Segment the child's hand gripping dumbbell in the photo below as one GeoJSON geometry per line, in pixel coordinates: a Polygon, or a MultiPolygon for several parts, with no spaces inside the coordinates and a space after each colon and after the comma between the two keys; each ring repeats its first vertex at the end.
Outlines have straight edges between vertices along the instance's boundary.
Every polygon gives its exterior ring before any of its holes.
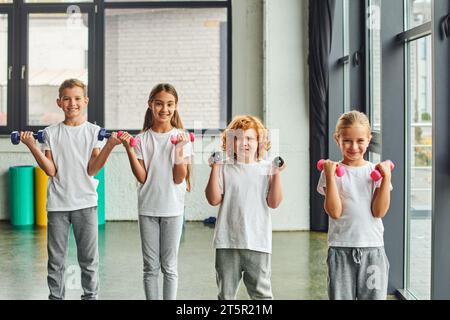
{"type": "MultiPolygon", "coordinates": [[[[336,172],[335,170],[336,176],[341,177],[345,174],[345,170],[343,166],[339,166],[339,164],[336,164],[336,172]]],[[[324,164],[326,160],[324,159],[320,159],[317,163],[317,168],[320,172],[321,171],[324,169],[324,164]]]]}
{"type": "Polygon", "coordinates": [[[286,168],[286,164],[283,158],[279,156],[278,156],[273,159],[272,164],[271,171],[270,175],[275,175],[279,173],[285,169],[286,168]]]}
{"type": "Polygon", "coordinates": [[[272,163],[273,163],[273,166],[280,168],[284,166],[285,163],[284,158],[283,160],[280,156],[276,156],[278,157],[275,157],[272,163]]]}
{"type": "MultiPolygon", "coordinates": [[[[370,175],[373,181],[377,182],[378,181],[383,177],[382,173],[379,170],[379,165],[381,164],[378,164],[375,170],[372,171],[370,175]]],[[[390,167],[390,171],[393,171],[395,167],[394,163],[390,160],[386,160],[390,167]]]]}
{"type": "MultiPolygon", "coordinates": [[[[172,135],[170,138],[170,140],[173,145],[177,145],[178,143],[182,141],[181,138],[181,134],[177,134],[179,135],[172,135]]],[[[195,137],[194,133],[190,132],[189,133],[189,139],[192,143],[193,142],[195,141],[195,137]]]]}
{"type": "MultiPolygon", "coordinates": [[[[106,129],[102,128],[99,133],[98,135],[98,139],[99,141],[103,141],[105,138],[107,139],[111,137],[111,133],[107,132],[106,129]]],[[[131,147],[135,147],[138,143],[139,139],[132,137],[130,139],[130,145],[131,147]]],[[[119,138],[125,133],[122,131],[118,131],[117,136],[119,138]]]]}
{"type": "Polygon", "coordinates": [[[220,151],[217,151],[212,153],[208,160],[208,162],[211,168],[213,165],[214,164],[223,164],[226,160],[227,158],[225,153],[220,151]]]}
{"type": "MultiPolygon", "coordinates": [[[[14,145],[18,145],[20,143],[21,139],[21,137],[24,138],[24,134],[28,133],[26,132],[13,131],[10,136],[12,144],[14,145]]],[[[32,133],[32,135],[36,141],[37,139],[39,143],[45,143],[45,139],[44,132],[45,131],[41,130],[36,133],[32,133]]]]}

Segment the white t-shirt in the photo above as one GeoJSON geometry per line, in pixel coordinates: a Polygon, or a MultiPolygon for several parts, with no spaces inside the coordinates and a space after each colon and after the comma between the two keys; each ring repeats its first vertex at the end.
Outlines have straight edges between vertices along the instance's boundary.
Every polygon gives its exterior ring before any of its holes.
{"type": "MultiPolygon", "coordinates": [[[[175,128],[170,131],[165,133],[157,133],[150,129],[141,134],[137,135],[139,142],[135,148],[137,158],[143,160],[147,171],[147,178],[144,184],[141,184],[138,189],[138,206],[139,214],[147,216],[167,217],[184,215],[184,201],[186,190],[186,183],[185,179],[181,184],[175,184],[173,177],[173,170],[175,163],[175,147],[170,141],[170,137],[181,132],[179,129],[175,128]]],[[[183,156],[187,158],[193,155],[192,145],[189,141],[183,148],[183,156]]]]}
{"type": "Polygon", "coordinates": [[[219,187],[223,196],[223,200],[220,206],[216,222],[213,246],[217,249],[245,249],[268,253],[272,252],[272,223],[267,202],[267,198],[269,187],[271,162],[266,161],[262,161],[258,163],[248,164],[226,164],[222,165],[219,171],[219,187]]]}
{"type": "MultiPolygon", "coordinates": [[[[336,176],[336,182],[342,205],[342,216],[338,219],[329,218],[328,241],[328,246],[339,247],[379,247],[384,246],[383,235],[384,229],[382,219],[373,216],[371,208],[372,200],[375,189],[380,187],[382,179],[375,183],[371,178],[370,174],[375,168],[374,164],[366,161],[366,165],[357,167],[352,166],[348,166],[342,163],[338,163],[345,168],[345,174],[340,178],[336,176]]],[[[318,183],[317,190],[320,194],[325,195],[326,178],[323,170],[318,183]]]]}
{"type": "Polygon", "coordinates": [[[98,204],[98,197],[96,189],[99,182],[87,174],[88,164],[94,148],[101,148],[105,143],[98,141],[98,135],[100,127],[86,121],[82,124],[78,126],[67,126],[63,122],[44,128],[45,142],[42,147],[43,151],[50,150],[57,170],[56,176],[48,178],[47,197],[47,211],[72,211],[97,206],[98,204]]]}

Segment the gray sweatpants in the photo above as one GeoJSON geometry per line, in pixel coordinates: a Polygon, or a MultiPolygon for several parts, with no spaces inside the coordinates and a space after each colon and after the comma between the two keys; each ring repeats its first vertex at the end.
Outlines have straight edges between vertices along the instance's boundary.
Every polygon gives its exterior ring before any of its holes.
{"type": "Polygon", "coordinates": [[[178,281],[177,260],[183,224],[183,216],[169,217],[155,217],[139,215],[139,222],[142,246],[143,258],[144,287],[147,300],[159,300],[158,280],[160,268],[164,276],[163,280],[163,300],[176,300],[178,281]]]}
{"type": "Polygon", "coordinates": [[[267,253],[243,249],[216,249],[216,259],[215,263],[216,273],[216,279],[219,291],[218,300],[235,300],[239,285],[242,278],[251,299],[256,300],[268,300],[273,299],[271,284],[271,255],[267,253]]]}
{"type": "Polygon", "coordinates": [[[73,224],[73,232],[77,247],[77,257],[81,272],[81,283],[84,293],[81,297],[84,300],[97,300],[99,283],[98,276],[99,259],[98,252],[98,224],[97,207],[65,212],[48,212],[47,240],[48,260],[48,274],[47,281],[50,292],[49,299],[54,300],[61,300],[65,298],[65,263],[68,252],[70,225],[73,224]]]}
{"type": "Polygon", "coordinates": [[[389,263],[383,247],[367,248],[357,248],[329,247],[328,252],[327,264],[328,266],[328,292],[330,300],[385,300],[387,296],[387,291],[389,268],[389,263]]]}

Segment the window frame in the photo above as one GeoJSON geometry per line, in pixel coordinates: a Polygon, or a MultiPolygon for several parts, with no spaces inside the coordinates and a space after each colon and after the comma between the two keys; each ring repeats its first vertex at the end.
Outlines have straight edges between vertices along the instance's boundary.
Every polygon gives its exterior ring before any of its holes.
{"type": "MultiPolygon", "coordinates": [[[[226,32],[227,38],[226,63],[221,63],[221,69],[226,72],[226,83],[221,85],[226,86],[223,105],[220,111],[221,117],[229,123],[232,116],[232,1],[160,1],[106,2],[102,0],[94,0],[90,2],[52,3],[26,3],[22,0],[16,0],[11,4],[0,4],[0,10],[7,10],[14,19],[7,19],[11,26],[9,33],[10,40],[8,49],[10,62],[13,76],[8,85],[8,122],[7,126],[0,126],[0,135],[9,135],[12,130],[29,130],[33,131],[42,130],[47,125],[37,126],[27,125],[28,119],[27,93],[28,63],[28,13],[65,13],[69,5],[76,5],[80,7],[82,13],[89,13],[89,19],[88,86],[89,104],[94,107],[88,108],[88,121],[103,127],[105,123],[105,58],[105,9],[119,9],[148,8],[152,9],[175,8],[197,9],[202,8],[225,8],[227,12],[227,25],[226,32]],[[26,72],[25,79],[21,79],[22,65],[26,65],[26,72]]],[[[202,128],[201,133],[221,132],[220,128],[206,129],[202,128]]],[[[110,130],[125,130],[128,128],[106,128],[110,130]]],[[[128,130],[132,134],[137,134],[140,130],[128,130]]],[[[197,128],[185,128],[191,132],[197,128]]],[[[195,131],[200,134],[200,129],[195,131]]]]}
{"type": "Polygon", "coordinates": [[[14,19],[13,14],[13,2],[8,4],[0,4],[0,14],[6,14],[8,18],[8,22],[7,59],[7,70],[8,74],[7,79],[7,103],[6,107],[7,113],[7,122],[5,126],[0,126],[0,132],[6,130],[11,132],[14,125],[14,115],[12,106],[13,92],[14,85],[13,84],[14,80],[13,69],[13,62],[14,58],[13,51],[13,41],[14,37],[13,28],[14,19]]]}

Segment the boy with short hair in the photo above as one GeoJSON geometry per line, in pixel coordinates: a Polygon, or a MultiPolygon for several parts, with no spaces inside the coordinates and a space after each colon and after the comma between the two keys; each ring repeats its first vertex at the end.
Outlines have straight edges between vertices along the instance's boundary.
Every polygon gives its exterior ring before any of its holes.
{"type": "Polygon", "coordinates": [[[49,299],[65,299],[65,261],[68,249],[70,225],[72,224],[77,248],[77,256],[81,271],[81,283],[84,293],[80,298],[94,300],[98,298],[98,219],[97,212],[98,198],[96,190],[99,181],[92,177],[102,168],[113,148],[122,143],[113,132],[106,144],[100,143],[98,137],[100,127],[87,121],[84,113],[89,101],[85,84],[81,81],[76,79],[67,79],[60,85],[57,103],[64,113],[66,119],[62,122],[51,126],[44,129],[45,142],[41,151],[36,144],[31,132],[21,132],[21,141],[28,146],[38,164],[49,176],[47,194],[47,209],[48,215],[47,238],[48,260],[48,275],[47,280],[50,292],[49,299]]]}

